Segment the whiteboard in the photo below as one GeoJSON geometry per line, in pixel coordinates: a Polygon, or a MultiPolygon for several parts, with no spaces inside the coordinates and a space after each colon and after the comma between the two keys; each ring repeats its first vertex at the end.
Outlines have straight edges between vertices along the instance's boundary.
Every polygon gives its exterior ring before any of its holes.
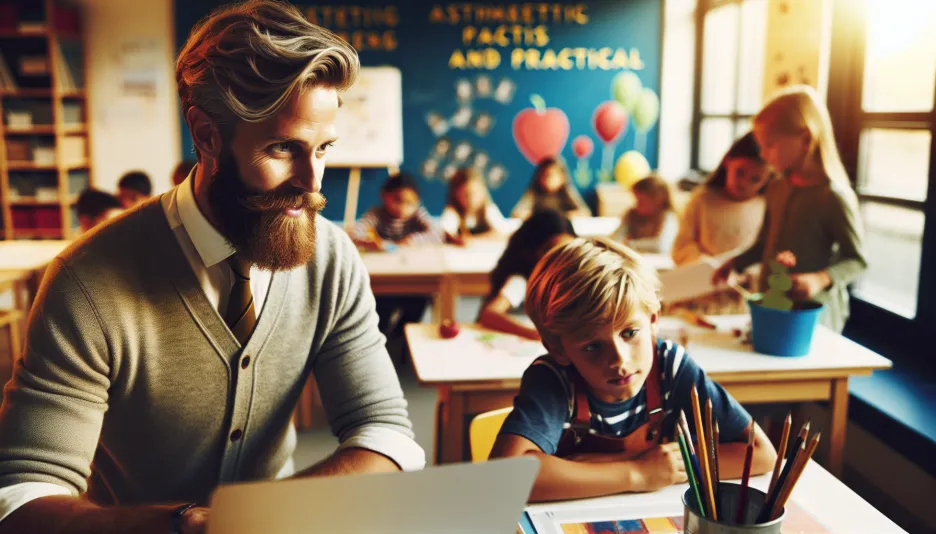
{"type": "Polygon", "coordinates": [[[403,132],[401,71],[394,67],[362,67],[354,86],[342,94],[343,105],[337,115],[336,124],[338,140],[328,153],[327,165],[334,167],[397,167],[403,162],[403,132]]]}

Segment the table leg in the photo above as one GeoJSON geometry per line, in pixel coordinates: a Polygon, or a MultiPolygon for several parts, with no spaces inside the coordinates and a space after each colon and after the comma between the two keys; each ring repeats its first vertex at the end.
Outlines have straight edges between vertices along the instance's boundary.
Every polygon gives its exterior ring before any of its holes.
{"type": "Polygon", "coordinates": [[[464,424],[465,414],[465,399],[463,394],[453,392],[449,396],[445,412],[444,425],[442,431],[443,448],[440,458],[443,463],[458,463],[464,461],[464,453],[463,449],[465,434],[464,424]]]}
{"type": "Polygon", "coordinates": [[[842,469],[845,439],[846,435],[848,403],[849,399],[848,384],[848,378],[843,378],[832,381],[830,409],[831,407],[831,419],[827,470],[840,479],[842,473],[842,469]]]}
{"type": "Polygon", "coordinates": [[[458,291],[457,282],[450,277],[445,276],[442,280],[440,289],[439,304],[440,311],[439,316],[439,320],[455,320],[455,306],[458,291]]]}

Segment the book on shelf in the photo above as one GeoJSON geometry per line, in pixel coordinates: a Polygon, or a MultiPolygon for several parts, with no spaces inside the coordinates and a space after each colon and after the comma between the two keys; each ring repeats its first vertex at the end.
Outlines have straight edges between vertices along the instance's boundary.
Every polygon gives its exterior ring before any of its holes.
{"type": "Polygon", "coordinates": [[[20,73],[24,76],[48,76],[50,73],[49,58],[45,56],[20,56],[19,61],[19,67],[20,73]]]}
{"type": "Polygon", "coordinates": [[[5,59],[1,53],[0,56],[0,89],[7,90],[17,90],[18,86],[15,78],[10,71],[5,59]]]}
{"type": "Polygon", "coordinates": [[[46,31],[46,24],[42,21],[34,21],[27,20],[23,21],[19,21],[17,25],[18,30],[23,33],[41,33],[46,31]]]}

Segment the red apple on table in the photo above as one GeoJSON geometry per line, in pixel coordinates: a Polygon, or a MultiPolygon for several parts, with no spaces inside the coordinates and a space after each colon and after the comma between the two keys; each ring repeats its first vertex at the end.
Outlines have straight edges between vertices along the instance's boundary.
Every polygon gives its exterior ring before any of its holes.
{"type": "Polygon", "coordinates": [[[450,339],[455,337],[459,334],[460,330],[455,322],[447,319],[442,321],[440,325],[439,330],[441,337],[446,339],[450,339]]]}
{"type": "Polygon", "coordinates": [[[570,127],[568,117],[560,108],[546,108],[545,103],[540,96],[535,94],[530,97],[534,107],[525,109],[516,115],[513,122],[513,136],[518,149],[530,163],[535,165],[545,158],[560,155],[569,137],[570,127]]]}

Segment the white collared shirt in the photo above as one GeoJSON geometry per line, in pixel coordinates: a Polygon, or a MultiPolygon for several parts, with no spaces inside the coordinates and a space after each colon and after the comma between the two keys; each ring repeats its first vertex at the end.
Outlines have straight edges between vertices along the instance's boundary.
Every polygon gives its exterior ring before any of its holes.
{"type": "MultiPolygon", "coordinates": [[[[187,179],[179,186],[162,197],[161,203],[171,228],[197,279],[208,300],[223,316],[234,281],[233,272],[225,260],[236,252],[234,248],[210,223],[199,208],[193,191],[195,168],[187,179]]],[[[396,431],[372,425],[365,425],[355,430],[339,445],[338,449],[361,448],[375,451],[388,457],[405,470],[419,470],[425,466],[425,453],[415,441],[396,431]]],[[[65,487],[50,483],[27,482],[0,488],[0,522],[17,509],[32,500],[48,496],[71,495],[65,487]]],[[[252,267],[250,271],[250,285],[258,318],[261,313],[272,277],[272,272],[252,267]]],[[[294,461],[290,457],[277,475],[276,479],[287,478],[295,473],[294,461]]]]}

